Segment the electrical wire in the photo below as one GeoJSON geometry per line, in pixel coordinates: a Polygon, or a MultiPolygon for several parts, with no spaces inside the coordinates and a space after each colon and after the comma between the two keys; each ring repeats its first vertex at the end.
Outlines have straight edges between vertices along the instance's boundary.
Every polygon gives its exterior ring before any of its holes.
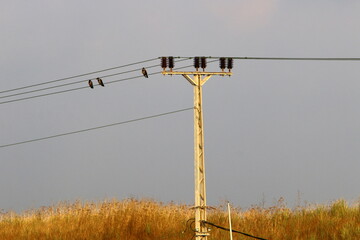
{"type": "MultiPolygon", "coordinates": [[[[280,57],[227,57],[230,58],[242,60],[291,60],[306,61],[310,60],[317,61],[359,61],[360,58],[320,58],[316,57],[310,58],[302,58],[280,57]]],[[[3,93],[22,89],[37,86],[55,82],[60,81],[66,80],[78,77],[111,70],[124,67],[151,61],[161,58],[161,57],[146,60],[128,64],[116,67],[106,69],[78,75],[37,84],[27,86],[8,90],[2,91],[1,90],[0,94],[3,93]]],[[[16,99],[0,102],[0,105],[3,104],[25,100],[35,98],[46,96],[78,90],[88,88],[86,87],[81,87],[77,88],[69,89],[66,90],[38,95],[16,99]]],[[[93,79],[94,78],[82,80],[70,83],[68,83],[56,86],[48,87],[20,93],[5,96],[1,96],[0,99],[10,97],[42,91],[51,89],[70,85],[84,82],[93,79]]],[[[132,72],[139,71],[139,69],[132,70],[111,74],[100,76],[102,78],[123,74],[132,72]]],[[[141,76],[129,78],[116,80],[108,82],[107,84],[117,82],[138,78],[142,77],[141,76]]],[[[195,58],[193,57],[182,57],[178,56],[173,58],[178,58],[183,61],[195,58]]],[[[219,59],[220,57],[207,56],[206,58],[213,59],[219,59]]],[[[146,68],[152,68],[158,65],[153,65],[146,68]]],[[[208,63],[216,61],[217,60],[212,60],[208,63]]],[[[162,73],[158,72],[154,74],[162,73]]],[[[190,67],[189,65],[185,67],[190,67]]],[[[153,75],[152,73],[148,75],[153,75]]]]}
{"type": "MultiPolygon", "coordinates": [[[[96,78],[87,78],[89,79],[81,80],[77,81],[54,86],[42,88],[29,91],[2,96],[0,96],[0,100],[1,98],[5,98],[27,94],[42,91],[57,88],[72,85],[86,82],[90,80],[94,80],[96,78]]],[[[142,68],[139,68],[135,69],[122,72],[99,76],[99,78],[105,78],[119,75],[134,72],[141,71],[142,68]]],[[[158,64],[156,65],[147,66],[144,68],[148,69],[160,66],[158,64]]],[[[189,59],[181,59],[183,60],[178,60],[177,62],[188,60],[189,59]]]]}
{"type": "Polygon", "coordinates": [[[173,114],[186,111],[193,109],[195,109],[192,107],[188,107],[190,108],[185,108],[173,111],[171,111],[154,115],[143,117],[125,121],[109,124],[101,126],[84,129],[65,133],[58,134],[50,136],[32,139],[24,141],[8,144],[0,145],[0,148],[3,148],[22,144],[40,141],[59,137],[64,136],[81,133],[99,129],[110,127],[118,125],[126,124],[139,121],[160,117],[167,115],[173,114]]]}
{"type": "MultiPolygon", "coordinates": [[[[231,231],[237,233],[238,233],[243,235],[249,237],[256,239],[263,240],[267,240],[267,239],[259,237],[254,236],[240,231],[234,230],[231,231]]],[[[207,221],[201,221],[205,224],[210,225],[215,227],[226,231],[230,231],[230,229],[223,227],[207,221]]]]}
{"type": "MultiPolygon", "coordinates": [[[[318,57],[274,57],[245,57],[247,56],[242,57],[238,57],[234,56],[236,57],[226,57],[224,58],[229,58],[241,60],[284,60],[289,61],[293,60],[298,61],[360,61],[360,58],[335,58],[328,57],[324,58],[318,57]]],[[[221,57],[206,56],[207,59],[218,59],[221,57]]],[[[180,57],[173,57],[176,58],[180,58],[193,59],[196,57],[182,57],[178,56],[180,57]]]]}
{"type": "Polygon", "coordinates": [[[360,58],[326,58],[312,57],[314,58],[308,57],[301,58],[281,57],[230,57],[234,59],[245,60],[277,60],[294,61],[292,60],[299,61],[360,61],[360,58]]]}
{"type": "Polygon", "coordinates": [[[187,232],[187,229],[189,229],[193,231],[194,232],[196,231],[195,228],[192,228],[193,223],[195,223],[195,218],[191,218],[187,220],[185,224],[185,229],[181,232],[183,233],[187,232]]]}
{"type": "MultiPolygon", "coordinates": [[[[60,91],[48,93],[32,96],[21,98],[10,100],[0,102],[0,106],[2,104],[6,104],[19,101],[27,100],[35,98],[53,95],[63,93],[74,91],[82,89],[89,88],[88,86],[84,86],[82,87],[74,88],[60,91]]],[[[140,75],[138,76],[130,77],[116,80],[110,81],[109,81],[105,84],[108,84],[106,85],[118,82],[141,78],[144,76],[140,75]]],[[[177,70],[193,66],[191,65],[185,65],[187,66],[177,67],[179,68],[174,68],[174,70],[177,70]]],[[[160,74],[163,72],[159,71],[157,72],[148,74],[149,76],[152,75],[160,74]]],[[[213,60],[208,62],[209,63],[215,62],[217,60],[213,60]]],[[[182,61],[184,61],[189,59],[185,59],[182,61]]],[[[85,80],[84,80],[82,81],[87,81],[85,80]]]]}
{"type": "Polygon", "coordinates": [[[71,79],[75,78],[89,75],[103,72],[116,69],[122,68],[126,67],[143,63],[153,61],[159,59],[157,58],[151,58],[153,59],[149,59],[141,61],[123,65],[95,71],[87,73],[81,74],[63,78],[58,79],[45,82],[36,84],[29,85],[12,89],[11,89],[0,91],[0,94],[7,92],[9,92],[33,87],[47,84],[57,82],[71,79]]]}
{"type": "MultiPolygon", "coordinates": [[[[26,86],[7,90],[1,91],[0,90],[0,94],[4,93],[33,87],[66,80],[89,75],[93,74],[107,71],[117,69],[134,65],[156,60],[162,57],[158,57],[154,58],[132,63],[115,67],[105,69],[91,72],[72,76],[64,78],[58,79],[36,84],[26,86]]],[[[360,58],[335,58],[303,57],[305,58],[291,57],[226,57],[229,58],[243,60],[283,60],[290,61],[288,60],[309,61],[309,60],[316,61],[360,61],[360,58]]],[[[25,94],[51,89],[55,88],[69,85],[79,83],[83,81],[87,81],[92,79],[83,80],[61,85],[44,88],[10,95],[2,96],[0,98],[5,98],[25,94]]],[[[101,79],[106,77],[118,75],[132,72],[140,70],[138,69],[108,75],[100,76],[101,79]]],[[[185,60],[193,59],[195,57],[182,57],[178,56],[173,58],[181,58],[185,60]]],[[[220,57],[207,56],[206,58],[211,59],[219,59],[220,57]]],[[[151,68],[157,66],[157,65],[146,67],[151,68]]]]}
{"type": "MultiPolygon", "coordinates": [[[[23,92],[9,95],[4,96],[0,96],[0,100],[2,98],[6,98],[20,95],[32,93],[47,90],[62,87],[86,82],[90,80],[94,80],[94,78],[90,78],[90,79],[75,81],[76,82],[67,83],[59,85],[43,88],[23,92]]],[[[99,76],[99,78],[103,78],[113,76],[119,75],[132,72],[139,71],[143,68],[139,68],[137,69],[131,70],[123,72],[117,73],[101,76],[99,76]]],[[[153,65],[146,68],[151,68],[159,65],[153,65]]]]}
{"type": "MultiPolygon", "coordinates": [[[[43,94],[32,96],[21,98],[11,100],[0,102],[0,105],[3,104],[25,100],[36,98],[40,97],[53,95],[63,93],[74,91],[82,89],[89,88],[88,86],[81,86],[83,87],[79,87],[65,90],[54,92],[43,94]]],[[[107,85],[112,83],[117,82],[125,81],[138,78],[142,78],[144,76],[134,76],[136,77],[131,77],[115,80],[111,81],[106,83],[107,85]]],[[[148,75],[153,75],[154,73],[150,74],[148,75]]],[[[157,74],[159,73],[155,73],[156,75],[157,74]]]]}
{"type": "Polygon", "coordinates": [[[193,224],[195,224],[195,218],[192,218],[188,219],[185,225],[186,225],[185,228],[185,230],[183,232],[184,235],[188,228],[189,229],[194,233],[192,236],[191,240],[193,240],[196,236],[195,231],[196,233],[195,227],[193,227],[193,224]]]}
{"type": "Polygon", "coordinates": [[[55,94],[64,93],[77,90],[88,88],[87,86],[83,86],[85,87],[81,87],[65,90],[44,94],[38,95],[27,97],[11,100],[0,102],[0,104],[5,104],[9,103],[14,102],[25,100],[36,98],[40,97],[53,95],[55,94]]]}

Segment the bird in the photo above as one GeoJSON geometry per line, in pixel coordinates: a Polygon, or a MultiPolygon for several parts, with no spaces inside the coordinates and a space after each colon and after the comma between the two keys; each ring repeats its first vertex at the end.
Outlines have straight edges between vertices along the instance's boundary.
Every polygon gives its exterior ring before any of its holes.
{"type": "Polygon", "coordinates": [[[104,84],[101,78],[96,78],[100,86],[101,85],[103,88],[104,86],[104,84]]]}
{"type": "Polygon", "coordinates": [[[146,70],[143,66],[142,70],[142,74],[143,74],[145,78],[148,78],[148,75],[146,70]]]}
{"type": "Polygon", "coordinates": [[[93,89],[94,88],[93,84],[91,80],[88,81],[89,87],[93,89]]]}

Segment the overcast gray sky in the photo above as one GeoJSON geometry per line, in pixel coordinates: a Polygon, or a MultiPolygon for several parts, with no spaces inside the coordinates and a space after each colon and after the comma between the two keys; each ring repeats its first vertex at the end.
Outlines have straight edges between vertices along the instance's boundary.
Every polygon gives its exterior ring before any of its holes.
{"type": "MultiPolygon", "coordinates": [[[[163,56],[241,56],[264,57],[360,57],[360,2],[356,0],[341,1],[325,0],[312,1],[272,0],[184,0],[126,1],[0,0],[0,28],[1,34],[0,55],[1,91],[163,56]]],[[[204,85],[205,153],[208,205],[216,205],[226,200],[245,208],[263,201],[269,206],[282,196],[293,207],[300,195],[302,202],[325,203],[341,198],[351,201],[359,200],[360,178],[360,62],[286,61],[236,60],[232,77],[213,77],[204,85]]],[[[0,209],[19,211],[69,200],[97,201],[105,199],[134,197],[193,204],[193,111],[185,112],[89,132],[4,148],[0,148],[0,209]]],[[[156,75],[107,85],[103,88],[97,87],[20,101],[0,104],[0,145],[94,127],[189,107],[193,106],[193,88],[185,79],[179,76],[156,75]]],[[[85,80],[77,85],[7,98],[0,98],[0,102],[87,85],[88,76],[54,84],[85,80]]],[[[158,60],[91,76],[95,77],[160,64],[158,60]]],[[[109,81],[141,75],[140,71],[103,79],[106,85],[109,81]]],[[[0,97],[38,88],[30,88],[15,92],[1,93],[0,97]]],[[[218,62],[209,65],[208,71],[218,71],[218,62]]],[[[161,71],[160,67],[148,68],[149,74],[161,71]]],[[[192,61],[186,61],[175,66],[191,65],[192,61]]]]}

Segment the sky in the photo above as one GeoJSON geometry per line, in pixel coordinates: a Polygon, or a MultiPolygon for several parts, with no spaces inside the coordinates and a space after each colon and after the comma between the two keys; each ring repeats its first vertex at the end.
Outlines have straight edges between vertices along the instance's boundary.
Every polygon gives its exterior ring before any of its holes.
{"type": "MultiPolygon", "coordinates": [[[[0,5],[0,28],[1,32],[0,57],[0,92],[8,90],[151,59],[155,60],[109,71],[0,94],[0,146],[8,144],[70,132],[193,107],[193,88],[182,76],[164,76],[156,73],[161,72],[159,56],[270,57],[360,57],[360,2],[355,0],[339,1],[243,0],[125,1],[1,0],[0,5]],[[5,101],[86,86],[88,79],[131,70],[136,70],[130,73],[103,78],[106,87],[88,88],[19,101],[4,103],[5,101]],[[27,94],[23,92],[77,81],[81,83],[27,94]],[[107,84],[111,81],[140,76],[142,67],[147,67],[149,78],[139,78],[107,84]],[[12,97],[4,97],[16,93],[22,94],[12,97]]],[[[234,60],[233,77],[213,76],[203,87],[206,180],[208,205],[215,207],[227,200],[239,207],[246,208],[256,205],[272,206],[282,197],[289,207],[308,204],[326,204],[341,198],[353,203],[360,200],[360,167],[360,61],[290,61],[234,60]]],[[[189,110],[156,118],[40,141],[0,148],[0,211],[20,211],[56,204],[62,201],[101,201],[105,199],[143,198],[194,205],[193,112],[189,110]]],[[[219,71],[218,62],[208,63],[207,71],[219,71]]],[[[192,65],[192,60],[175,63],[177,67],[192,65]]]]}

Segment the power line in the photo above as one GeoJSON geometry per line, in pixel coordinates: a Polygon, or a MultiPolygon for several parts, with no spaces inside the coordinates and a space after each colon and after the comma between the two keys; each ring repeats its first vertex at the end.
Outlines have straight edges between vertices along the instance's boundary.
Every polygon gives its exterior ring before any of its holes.
{"type": "MultiPolygon", "coordinates": [[[[328,58],[310,57],[306,58],[290,57],[226,57],[239,60],[285,60],[308,61],[360,61],[360,58],[328,58]]],[[[61,81],[92,74],[102,72],[133,65],[151,61],[161,58],[161,57],[146,60],[128,64],[116,67],[106,69],[83,74],[73,76],[65,78],[59,79],[37,84],[26,86],[18,88],[2,91],[0,93],[3,93],[23,89],[42,85],[59,81],[61,81]]],[[[88,87],[79,87],[77,88],[69,89],[60,91],[21,98],[0,102],[0,105],[3,104],[25,100],[30,99],[62,93],[83,89],[88,87]]],[[[5,98],[47,90],[70,85],[85,82],[91,79],[87,79],[50,87],[48,87],[34,90],[5,96],[1,96],[0,98],[5,98]]],[[[100,76],[100,78],[110,77],[113,76],[133,72],[141,70],[139,69],[132,70],[111,74],[100,76]]],[[[142,76],[136,76],[138,77],[133,77],[111,81],[106,84],[139,78],[142,76]]],[[[173,58],[183,59],[176,62],[178,62],[193,59],[196,57],[182,57],[178,56],[173,58]]],[[[220,57],[207,56],[206,58],[213,59],[219,59],[220,57]]],[[[159,65],[153,65],[146,68],[153,68],[159,65]]],[[[208,63],[216,61],[217,60],[212,60],[208,63]]],[[[158,74],[162,72],[157,72],[153,74],[158,74]]],[[[152,73],[148,75],[153,75],[152,73]]],[[[189,66],[185,66],[184,68],[189,66]]]]}
{"type": "MultiPolygon", "coordinates": [[[[0,100],[1,98],[5,98],[27,94],[42,91],[57,88],[72,85],[80,83],[83,83],[93,79],[95,78],[90,78],[90,79],[75,81],[76,82],[67,83],[59,85],[43,88],[33,90],[29,91],[22,92],[20,93],[12,94],[4,96],[0,96],[0,100]]],[[[104,78],[118,75],[139,71],[143,68],[137,68],[139,69],[135,69],[127,71],[111,74],[106,75],[102,76],[99,76],[99,78],[104,78]]],[[[154,65],[146,67],[147,69],[150,68],[156,67],[159,65],[154,65]]]]}
{"type": "Polygon", "coordinates": [[[193,109],[193,107],[188,107],[190,108],[185,108],[173,111],[171,111],[154,115],[134,119],[121,122],[114,123],[101,126],[74,131],[55,135],[44,137],[28,140],[9,144],[1,145],[0,144],[0,148],[2,148],[23,144],[28,143],[45,140],[58,137],[75,134],[99,129],[104,128],[125,124],[148,119],[160,117],[167,115],[173,114],[186,111],[193,109]]]}
{"type": "Polygon", "coordinates": [[[116,69],[122,68],[126,67],[143,63],[153,61],[159,59],[157,58],[151,58],[153,59],[149,59],[141,61],[123,65],[95,71],[77,75],[72,76],[58,79],[45,82],[36,84],[29,85],[12,89],[11,89],[0,91],[0,95],[2,93],[14,91],[33,87],[47,84],[57,82],[71,79],[75,78],[89,75],[103,72],[116,69]]]}
{"type": "MultiPolygon", "coordinates": [[[[48,96],[57,94],[69,92],[83,89],[88,88],[90,88],[87,86],[82,86],[84,87],[79,87],[65,90],[54,92],[48,93],[32,96],[26,97],[10,100],[0,102],[0,106],[2,104],[6,104],[14,102],[32,99],[40,97],[48,96]]],[[[105,84],[109,84],[135,79],[144,77],[141,75],[138,76],[130,77],[116,80],[110,81],[105,84]]],[[[175,68],[177,69],[181,69],[189,67],[193,66],[192,65],[188,65],[186,66],[175,68]]],[[[157,72],[148,74],[149,76],[152,75],[160,74],[162,72],[161,71],[157,72]]],[[[209,61],[209,63],[215,62],[217,60],[211,60],[213,61],[209,61]]],[[[187,60],[189,59],[179,60],[178,62],[187,60]]],[[[88,81],[86,80],[82,80],[83,82],[88,81]]]]}
{"type": "Polygon", "coordinates": [[[31,99],[40,97],[53,95],[55,94],[64,93],[77,90],[88,88],[87,86],[83,86],[85,87],[81,87],[65,90],[64,90],[56,92],[49,93],[38,95],[27,97],[11,100],[0,102],[0,104],[5,104],[19,101],[31,99]]]}
{"type": "MultiPolygon", "coordinates": [[[[146,60],[134,63],[132,63],[116,67],[106,69],[93,72],[89,73],[82,74],[70,77],[63,78],[36,84],[26,86],[8,90],[2,91],[0,91],[0,95],[2,93],[14,91],[28,88],[52,83],[71,79],[79,77],[107,71],[116,69],[130,66],[146,62],[152,61],[157,59],[158,58],[154,58],[152,59],[146,60]]],[[[66,86],[76,84],[95,79],[96,78],[88,78],[86,79],[85,79],[69,83],[48,87],[32,90],[19,93],[12,94],[4,96],[0,96],[0,98],[4,98],[16,96],[45,90],[66,86]]],[[[138,68],[136,69],[130,70],[116,73],[98,76],[96,77],[104,78],[134,72],[139,71],[143,68],[138,68]]],[[[148,70],[148,68],[153,68],[158,66],[158,63],[157,65],[145,66],[148,70]]],[[[180,60],[175,61],[178,62],[189,60],[190,59],[184,59],[180,60]]]]}
{"type": "MultiPolygon", "coordinates": [[[[0,96],[0,100],[2,98],[5,98],[17,96],[32,93],[42,91],[57,88],[67,86],[82,83],[87,82],[87,81],[95,79],[96,78],[87,78],[89,79],[84,79],[77,81],[54,86],[37,89],[23,92],[19,93],[12,94],[4,96],[0,96]]],[[[97,77],[101,78],[105,78],[120,75],[128,73],[140,71],[143,68],[138,68],[136,69],[130,70],[116,73],[99,76],[97,77]]],[[[157,67],[160,65],[156,64],[158,65],[145,66],[146,68],[147,69],[157,67]]],[[[181,59],[183,60],[179,60],[176,62],[181,62],[189,59],[181,59]]]]}
{"type": "MultiPolygon", "coordinates": [[[[263,240],[267,240],[267,239],[259,237],[254,236],[240,231],[234,230],[232,228],[232,232],[238,233],[243,235],[246,236],[256,239],[263,240]]],[[[207,224],[215,227],[226,231],[230,231],[230,229],[223,227],[207,221],[203,221],[204,224],[207,224]]]]}
{"type": "Polygon", "coordinates": [[[315,57],[311,58],[300,58],[282,57],[232,57],[233,59],[246,60],[284,60],[289,61],[293,60],[298,61],[360,61],[360,58],[321,58],[315,57]]]}
{"type": "MultiPolygon", "coordinates": [[[[360,61],[360,58],[329,58],[309,57],[305,58],[291,57],[226,57],[239,60],[283,60],[287,61],[291,60],[302,61],[360,61]]],[[[43,85],[55,82],[62,81],[74,78],[93,74],[107,71],[125,67],[147,62],[162,58],[160,57],[132,63],[116,67],[109,68],[101,70],[83,74],[73,76],[59,79],[31,85],[3,91],[0,91],[0,94],[3,93],[43,85]]],[[[80,83],[93,79],[94,78],[92,78],[69,83],[38,89],[23,92],[4,96],[0,96],[0,99],[32,93],[52,89],[67,86],[75,84],[80,83]]],[[[71,89],[61,91],[22,98],[6,101],[0,102],[2,104],[25,100],[34,98],[72,91],[82,89],[87,87],[81,87],[77,88],[71,89]]],[[[132,72],[139,71],[141,68],[137,69],[116,73],[100,76],[100,78],[104,78],[118,75],[132,72]]],[[[175,57],[183,60],[177,61],[178,62],[193,59],[196,57],[182,57],[179,56],[175,57]]],[[[206,58],[213,59],[220,59],[220,57],[207,56],[206,58]]],[[[153,68],[159,65],[152,65],[145,68],[153,68]]],[[[117,82],[122,80],[111,81],[113,82],[117,82]]],[[[128,78],[124,80],[129,80],[128,78]]]]}
{"type": "MultiPolygon", "coordinates": [[[[332,58],[326,57],[328,58],[314,57],[257,57],[238,57],[226,57],[229,58],[241,60],[283,60],[290,61],[288,60],[307,61],[360,61],[360,58],[332,58]]],[[[0,94],[13,91],[24,89],[56,82],[61,81],[67,80],[75,78],[103,72],[130,66],[135,65],[142,63],[153,61],[162,58],[161,57],[154,58],[136,62],[115,67],[105,69],[91,72],[72,76],[58,79],[45,82],[16,88],[2,91],[0,91],[0,94]]],[[[76,82],[53,87],[36,90],[22,93],[18,94],[9,95],[0,97],[1,98],[9,97],[38,91],[45,90],[57,87],[69,85],[81,82],[86,80],[76,82]]],[[[116,75],[137,71],[137,69],[108,75],[100,76],[101,77],[115,76],[116,75]]],[[[194,59],[196,57],[183,57],[177,56],[176,58],[180,58],[184,60],[194,59]]],[[[205,58],[212,59],[220,59],[221,57],[208,56],[205,58]]],[[[156,67],[152,66],[146,68],[156,67]]],[[[89,80],[91,79],[86,79],[89,80]]]]}
{"type": "MultiPolygon", "coordinates": [[[[249,57],[243,56],[245,57],[237,56],[239,57],[234,56],[236,57],[225,57],[239,60],[284,60],[289,61],[293,60],[298,61],[360,61],[360,58],[334,58],[328,57],[324,58],[318,57],[249,57]]],[[[207,56],[204,58],[213,59],[220,59],[220,57],[207,56]]],[[[180,57],[173,57],[176,58],[180,58],[193,59],[196,57],[182,57],[178,56],[180,57]]]]}

